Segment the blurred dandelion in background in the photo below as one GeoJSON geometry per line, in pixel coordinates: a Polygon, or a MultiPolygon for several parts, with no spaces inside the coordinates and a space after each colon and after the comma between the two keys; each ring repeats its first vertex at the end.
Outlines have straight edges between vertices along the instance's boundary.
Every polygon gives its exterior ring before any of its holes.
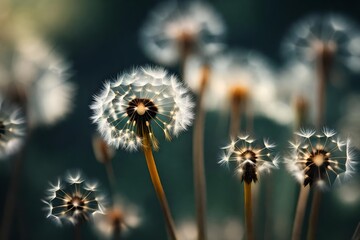
{"type": "Polygon", "coordinates": [[[50,184],[50,188],[47,190],[48,196],[42,201],[46,204],[47,218],[54,220],[57,224],[61,224],[65,222],[69,222],[75,225],[82,223],[82,222],[91,220],[94,214],[104,214],[104,197],[98,194],[98,187],[96,183],[90,183],[83,178],[79,172],[76,173],[68,173],[64,181],[60,179],[54,184],[50,184]]]}
{"type": "Polygon", "coordinates": [[[337,136],[337,133],[333,130],[324,128],[322,132],[318,133],[314,130],[308,129],[303,129],[295,133],[299,138],[292,142],[290,142],[292,150],[291,155],[286,160],[287,169],[295,176],[297,180],[305,186],[310,185],[310,187],[315,186],[321,189],[325,189],[334,184],[340,184],[344,181],[347,181],[355,172],[354,152],[350,145],[350,140],[348,139],[344,140],[337,136]]]}
{"type": "Polygon", "coordinates": [[[142,220],[140,210],[138,207],[117,197],[112,207],[107,208],[104,212],[104,214],[95,214],[94,219],[93,226],[96,231],[101,237],[118,239],[122,236],[129,234],[130,231],[135,229],[141,224],[142,220]]]}
{"type": "Polygon", "coordinates": [[[141,31],[141,44],[148,56],[156,62],[165,65],[173,65],[179,62],[183,63],[189,55],[194,54],[205,56],[209,56],[217,52],[223,48],[222,40],[225,32],[225,27],[221,18],[211,6],[204,2],[195,1],[193,2],[183,3],[177,4],[173,2],[168,2],[159,6],[150,14],[141,31]]]}
{"type": "Polygon", "coordinates": [[[193,104],[187,90],[177,79],[174,75],[170,75],[167,71],[161,68],[142,67],[121,75],[115,80],[111,82],[105,82],[104,87],[100,94],[94,97],[95,101],[90,107],[94,112],[92,118],[93,122],[97,124],[98,130],[109,144],[117,148],[120,147],[131,151],[136,150],[142,145],[142,137],[149,136],[152,145],[155,149],[158,148],[158,143],[154,133],[153,128],[160,128],[167,140],[171,139],[171,135],[178,135],[181,131],[186,130],[191,123],[193,116],[192,110],[193,104]]]}
{"type": "Polygon", "coordinates": [[[13,44],[13,48],[7,50],[11,52],[10,56],[1,59],[0,66],[0,87],[1,91],[8,95],[9,98],[21,98],[20,101],[26,102],[28,119],[30,126],[32,127],[40,125],[52,124],[64,118],[72,109],[72,103],[75,92],[75,85],[69,81],[69,66],[62,57],[47,45],[41,38],[34,36],[28,36],[17,40],[13,44]]]}
{"type": "Polygon", "coordinates": [[[312,63],[317,61],[318,54],[326,54],[328,65],[333,63],[343,65],[355,72],[360,72],[360,49],[359,45],[360,41],[360,33],[356,24],[344,16],[335,14],[318,14],[308,16],[296,23],[285,40],[283,46],[283,52],[288,56],[306,63],[312,63]]]}
{"type": "MultiPolygon", "coordinates": [[[[276,77],[276,72],[269,60],[261,54],[250,50],[234,50],[229,50],[214,58],[209,63],[211,71],[208,87],[208,91],[205,93],[204,106],[208,111],[219,111],[223,113],[235,111],[233,105],[237,105],[242,109],[240,114],[245,114],[250,115],[254,114],[266,117],[282,125],[290,124],[293,119],[291,112],[292,110],[288,103],[277,97],[278,85],[276,77]]],[[[201,73],[202,59],[195,57],[191,57],[188,61],[184,79],[193,91],[197,92],[199,88],[198,80],[201,73]]]]}
{"type": "Polygon", "coordinates": [[[22,115],[20,109],[6,102],[0,96],[0,159],[3,159],[7,157],[20,149],[24,141],[25,133],[25,120],[22,115]]]}

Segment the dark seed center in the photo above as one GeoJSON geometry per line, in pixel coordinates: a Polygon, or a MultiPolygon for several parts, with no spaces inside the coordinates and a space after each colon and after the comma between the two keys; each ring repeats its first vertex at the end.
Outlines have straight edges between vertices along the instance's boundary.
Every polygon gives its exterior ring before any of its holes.
{"type": "Polygon", "coordinates": [[[71,199],[71,200],[67,202],[67,209],[72,211],[73,212],[77,210],[82,211],[84,210],[85,203],[83,199],[77,196],[76,196],[71,199]]]}

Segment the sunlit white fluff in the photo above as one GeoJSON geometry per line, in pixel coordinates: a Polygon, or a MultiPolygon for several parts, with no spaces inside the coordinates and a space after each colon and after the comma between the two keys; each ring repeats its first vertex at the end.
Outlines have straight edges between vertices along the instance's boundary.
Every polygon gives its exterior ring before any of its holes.
{"type": "Polygon", "coordinates": [[[20,109],[7,103],[0,97],[0,159],[4,159],[15,152],[19,150],[23,143],[25,135],[25,121],[21,113],[20,109]]]}
{"type": "Polygon", "coordinates": [[[167,71],[162,68],[141,67],[120,75],[114,80],[105,82],[103,88],[98,95],[94,96],[94,102],[90,107],[93,111],[92,121],[97,124],[98,130],[109,144],[118,148],[119,147],[129,150],[137,150],[142,144],[142,134],[149,134],[152,145],[156,148],[157,143],[154,130],[157,128],[161,130],[166,138],[170,139],[172,135],[177,135],[191,125],[193,117],[192,109],[193,104],[187,90],[178,80],[174,75],[170,75],[167,71]],[[139,103],[143,104],[143,114],[138,114],[139,103]]]}
{"type": "Polygon", "coordinates": [[[358,27],[352,21],[341,15],[331,14],[314,14],[304,18],[294,25],[284,42],[283,47],[284,55],[293,57],[293,58],[307,63],[316,61],[318,47],[324,44],[330,47],[334,53],[335,61],[343,65],[356,72],[360,72],[360,35],[358,27]]]}
{"type": "Polygon", "coordinates": [[[204,2],[197,1],[193,1],[184,4],[182,3],[178,5],[174,2],[168,2],[157,7],[150,15],[141,31],[141,43],[148,56],[160,64],[170,65],[178,62],[182,55],[182,50],[184,46],[194,53],[207,56],[217,52],[222,48],[221,40],[222,40],[225,30],[222,20],[211,6],[204,2]]]}
{"type": "MultiPolygon", "coordinates": [[[[206,64],[210,64],[210,77],[204,101],[204,107],[211,111],[229,111],[232,92],[238,88],[244,90],[246,105],[251,108],[251,111],[258,115],[264,116],[273,120],[280,124],[289,124],[293,119],[291,112],[291,108],[288,104],[277,97],[277,81],[275,72],[272,66],[266,58],[255,51],[237,50],[230,50],[217,56],[206,64]]],[[[194,92],[198,92],[200,84],[201,67],[204,64],[200,58],[192,57],[187,62],[184,80],[194,92]]]]}
{"type": "Polygon", "coordinates": [[[1,91],[5,93],[19,91],[25,95],[30,126],[53,124],[65,117],[72,109],[72,104],[75,91],[74,84],[68,81],[69,75],[69,66],[59,54],[52,50],[41,38],[31,36],[18,39],[14,42],[13,47],[6,50],[12,53],[7,57],[2,58],[0,64],[0,85],[1,91]]]}
{"type": "Polygon", "coordinates": [[[227,164],[230,162],[235,162],[237,166],[237,172],[241,175],[242,181],[249,183],[253,182],[257,182],[260,173],[265,172],[270,172],[273,168],[278,168],[279,162],[279,156],[273,153],[273,151],[275,144],[270,142],[266,139],[263,140],[262,144],[254,145],[255,139],[251,138],[248,134],[244,136],[239,136],[237,140],[232,140],[230,144],[223,148],[223,152],[221,158],[219,162],[221,164],[227,164]]]}
{"type": "Polygon", "coordinates": [[[345,181],[348,181],[353,175],[356,172],[355,165],[354,153],[349,139],[341,139],[334,130],[325,128],[320,132],[310,129],[302,129],[294,134],[296,135],[295,141],[290,141],[291,152],[285,160],[287,168],[296,178],[300,183],[304,185],[316,186],[324,189],[334,184],[340,184],[345,181]]]}
{"type": "Polygon", "coordinates": [[[53,220],[60,225],[66,222],[74,224],[78,224],[84,221],[90,221],[95,214],[104,214],[104,208],[103,204],[104,200],[104,196],[99,195],[96,183],[86,181],[79,172],[74,173],[70,173],[63,179],[58,179],[55,184],[50,183],[50,187],[47,191],[47,197],[42,201],[46,204],[45,209],[47,212],[47,218],[53,220]]]}

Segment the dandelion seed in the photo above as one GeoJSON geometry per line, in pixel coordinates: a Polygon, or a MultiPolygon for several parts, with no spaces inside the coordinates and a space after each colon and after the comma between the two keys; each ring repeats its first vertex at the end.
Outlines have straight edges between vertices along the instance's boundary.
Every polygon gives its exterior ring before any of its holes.
{"type": "Polygon", "coordinates": [[[187,89],[180,84],[175,76],[168,74],[165,69],[145,67],[136,69],[129,73],[125,73],[112,82],[106,82],[103,89],[100,94],[94,97],[95,101],[90,107],[94,112],[92,119],[98,126],[98,130],[109,144],[116,147],[120,147],[131,151],[136,150],[142,145],[142,140],[145,135],[149,137],[152,145],[155,149],[159,147],[153,129],[158,128],[162,131],[166,139],[171,139],[171,135],[177,135],[191,124],[193,117],[192,111],[193,105],[187,89]]]}
{"type": "Polygon", "coordinates": [[[354,155],[351,148],[349,139],[345,141],[336,136],[336,131],[325,128],[318,134],[313,130],[303,130],[299,133],[295,133],[301,138],[291,143],[292,153],[286,160],[286,164],[289,171],[305,186],[309,185],[312,186],[314,185],[321,188],[325,188],[332,185],[333,182],[338,183],[349,178],[355,172],[354,163],[354,155]],[[345,144],[346,149],[343,148],[345,144]]]}
{"type": "Polygon", "coordinates": [[[19,150],[23,143],[25,134],[25,121],[21,114],[20,110],[14,107],[3,101],[3,100],[0,96],[0,159],[3,159],[19,150]]]}
{"type": "Polygon", "coordinates": [[[154,60],[159,63],[167,65],[171,65],[184,60],[189,54],[196,53],[204,56],[208,56],[218,52],[223,46],[221,41],[225,32],[225,28],[222,20],[211,6],[203,2],[192,2],[179,6],[173,3],[169,3],[162,5],[155,9],[149,17],[141,32],[141,43],[146,53],[154,60]]]}
{"type": "Polygon", "coordinates": [[[47,218],[54,220],[56,223],[61,224],[64,222],[69,222],[75,225],[84,221],[88,221],[92,218],[94,214],[104,214],[104,205],[103,207],[104,198],[98,194],[97,185],[98,184],[86,182],[79,172],[72,174],[68,173],[63,183],[59,178],[56,184],[50,184],[50,188],[48,190],[48,196],[42,201],[46,204],[47,218]]]}

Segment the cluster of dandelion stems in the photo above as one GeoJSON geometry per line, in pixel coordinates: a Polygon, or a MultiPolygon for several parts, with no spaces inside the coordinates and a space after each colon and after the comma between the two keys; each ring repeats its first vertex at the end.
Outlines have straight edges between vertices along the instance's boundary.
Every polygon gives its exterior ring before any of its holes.
{"type": "MultiPolygon", "coordinates": [[[[317,109],[316,124],[318,130],[324,125],[325,121],[324,121],[326,114],[326,90],[332,68],[332,64],[334,56],[335,46],[331,40],[330,42],[318,42],[315,49],[317,76],[318,80],[317,103],[317,109]]],[[[310,186],[307,187],[304,183],[305,186],[301,186],[297,205],[292,234],[292,239],[300,239],[302,226],[303,221],[310,189],[310,186]]],[[[319,208],[321,196],[321,193],[319,189],[315,188],[314,190],[310,215],[307,238],[310,239],[315,239],[319,208]]],[[[306,111],[307,109],[306,104],[302,98],[297,105],[297,121],[300,126],[304,124],[306,120],[306,111]]]]}

